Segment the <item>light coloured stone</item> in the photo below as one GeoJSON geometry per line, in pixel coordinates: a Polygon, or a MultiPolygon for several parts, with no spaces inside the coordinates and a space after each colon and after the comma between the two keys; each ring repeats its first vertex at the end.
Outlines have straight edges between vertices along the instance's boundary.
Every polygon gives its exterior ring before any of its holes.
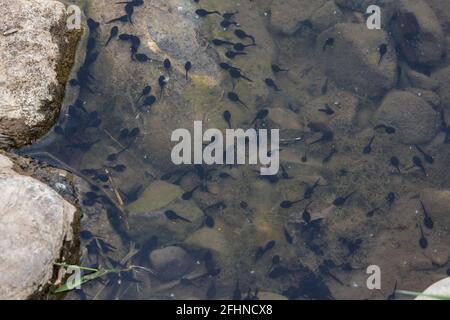
{"type": "Polygon", "coordinates": [[[1,4],[0,19],[3,23],[0,27],[0,133],[20,137],[17,139],[31,140],[20,136],[43,134],[50,126],[59,109],[59,104],[56,100],[61,98],[61,88],[57,65],[62,60],[69,57],[61,47],[66,46],[66,10],[64,4],[58,1],[50,0],[3,0],[1,4]]]}
{"type": "Polygon", "coordinates": [[[0,299],[25,299],[44,287],[52,279],[54,263],[60,259],[62,248],[65,241],[71,241],[73,237],[72,224],[75,218],[76,208],[63,199],[57,192],[34,178],[19,174],[13,170],[13,164],[6,156],[0,155],[0,289],[0,299]]]}
{"type": "MultiPolygon", "coordinates": [[[[424,291],[423,293],[429,295],[440,295],[450,297],[450,277],[441,280],[433,284],[424,291]]],[[[419,296],[414,299],[416,300],[438,300],[436,299],[431,297],[423,296],[419,296]]]]}

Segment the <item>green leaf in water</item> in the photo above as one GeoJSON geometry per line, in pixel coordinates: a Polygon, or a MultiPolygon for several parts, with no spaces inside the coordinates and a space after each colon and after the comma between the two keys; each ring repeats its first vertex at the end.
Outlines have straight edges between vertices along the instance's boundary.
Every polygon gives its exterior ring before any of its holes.
{"type": "Polygon", "coordinates": [[[55,293],[59,293],[71,291],[84,284],[90,281],[94,280],[103,276],[110,272],[109,270],[98,270],[98,271],[85,275],[82,276],[78,278],[74,281],[68,282],[55,290],[55,293]]]}

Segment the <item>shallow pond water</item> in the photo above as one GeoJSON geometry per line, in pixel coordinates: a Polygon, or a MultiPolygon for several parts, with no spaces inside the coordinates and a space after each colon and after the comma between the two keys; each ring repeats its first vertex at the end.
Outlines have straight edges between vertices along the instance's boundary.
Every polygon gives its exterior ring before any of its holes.
{"type": "MultiPolygon", "coordinates": [[[[81,177],[78,182],[84,215],[82,223],[83,266],[126,269],[135,266],[139,267],[89,283],[66,297],[70,299],[225,299],[240,298],[341,299],[386,299],[395,288],[420,291],[445,274],[448,267],[450,233],[447,218],[427,208],[434,222],[432,230],[422,223],[429,199],[423,191],[449,189],[449,145],[444,143],[444,133],[439,133],[417,146],[399,140],[384,127],[374,130],[379,123],[375,115],[383,97],[368,97],[361,92],[344,91],[325,68],[334,57],[320,55],[327,50],[312,22],[315,11],[314,1],[299,1],[307,18],[299,18],[299,9],[278,8],[274,1],[227,1],[201,0],[144,1],[143,5],[134,7],[133,22],[106,23],[125,14],[122,4],[98,0],[86,1],[77,1],[87,18],[100,22],[83,40],[74,71],[59,122],[49,134],[21,153],[63,168],[81,177]],[[205,128],[227,129],[228,123],[223,117],[225,111],[230,112],[232,128],[252,128],[280,129],[280,172],[275,176],[261,176],[257,165],[175,166],[171,160],[171,132],[182,127],[193,131],[194,121],[202,121],[205,128]],[[244,55],[229,59],[225,55],[230,45],[214,46],[213,38],[245,44],[244,55]],[[369,265],[379,265],[382,276],[381,290],[370,290],[366,285],[369,265]],[[227,21],[213,13],[201,18],[194,13],[199,8],[236,14],[227,21]],[[231,79],[228,71],[217,66],[226,61],[250,79],[231,79]],[[113,36],[106,47],[111,28],[116,25],[120,35],[131,34],[140,39],[113,36]],[[236,92],[247,107],[226,98],[229,91],[236,92]],[[142,104],[152,93],[157,101],[149,107],[142,104]],[[233,32],[240,28],[253,37],[240,38],[233,32]],[[425,249],[420,247],[421,229],[429,244],[425,249]],[[331,130],[335,135],[330,139],[313,143],[331,130]],[[416,155],[425,166],[423,170],[411,161],[416,155]],[[270,111],[263,119],[254,119],[260,110],[270,111]],[[184,64],[189,61],[193,67],[186,77],[184,64]],[[152,91],[141,97],[142,89],[151,84],[152,91]],[[163,66],[164,59],[172,61],[170,71],[163,66]],[[280,90],[267,85],[267,78],[272,79],[280,90]],[[162,91],[158,79],[162,76],[167,80],[162,91]],[[433,156],[433,164],[426,162],[424,154],[433,156]],[[398,169],[392,162],[394,156],[399,159],[398,169]],[[233,22],[226,29],[219,24],[233,22]],[[273,64],[287,71],[272,69],[273,64]]],[[[362,15],[338,8],[339,21],[363,24],[362,15]]],[[[406,65],[403,56],[390,51],[386,56],[388,66],[406,65]]],[[[397,79],[391,90],[406,90],[410,87],[397,79]]],[[[376,60],[378,47],[373,47],[376,60]]]]}

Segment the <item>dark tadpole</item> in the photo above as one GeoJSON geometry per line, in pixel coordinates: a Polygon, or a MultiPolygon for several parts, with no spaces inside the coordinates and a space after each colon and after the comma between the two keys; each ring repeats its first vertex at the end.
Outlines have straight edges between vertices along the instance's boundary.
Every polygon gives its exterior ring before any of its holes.
{"type": "Polygon", "coordinates": [[[422,201],[420,201],[421,206],[423,211],[424,217],[423,221],[425,226],[429,229],[433,229],[434,225],[433,221],[431,217],[425,207],[422,201]]]}
{"type": "Polygon", "coordinates": [[[271,68],[274,73],[287,72],[290,70],[282,68],[280,66],[273,64],[272,63],[271,68]]]}
{"type": "Polygon", "coordinates": [[[346,202],[356,191],[354,191],[349,194],[345,196],[336,198],[333,202],[333,205],[338,206],[336,207],[343,206],[346,202]]]}
{"type": "Polygon", "coordinates": [[[192,199],[193,196],[196,190],[197,190],[202,186],[200,185],[199,185],[195,187],[189,191],[186,192],[182,194],[182,199],[186,201],[192,199]]]}
{"type": "Polygon", "coordinates": [[[164,89],[167,84],[167,80],[165,76],[161,75],[158,80],[158,82],[160,89],[160,98],[162,98],[163,93],[164,89]]]}
{"type": "Polygon", "coordinates": [[[151,58],[146,55],[147,54],[140,53],[138,53],[134,55],[134,58],[139,62],[144,62],[144,63],[152,60],[151,59],[151,58]]]}
{"type": "Polygon", "coordinates": [[[328,38],[325,42],[323,46],[323,51],[325,51],[327,47],[329,47],[333,46],[335,41],[334,38],[328,38]]]}
{"type": "Polygon", "coordinates": [[[331,150],[325,157],[322,161],[323,164],[325,164],[329,162],[330,162],[334,155],[338,153],[338,151],[334,146],[331,150]]]}
{"type": "Polygon", "coordinates": [[[423,155],[424,160],[430,164],[433,164],[434,162],[434,158],[430,155],[428,154],[422,149],[417,145],[414,145],[417,150],[423,155]]]}
{"type": "Polygon", "coordinates": [[[240,71],[234,68],[231,68],[228,70],[231,77],[235,79],[239,79],[241,78],[246,80],[250,82],[254,82],[251,79],[243,75],[242,75],[240,71]]]}
{"type": "Polygon", "coordinates": [[[375,136],[372,136],[367,145],[365,146],[363,150],[363,154],[370,154],[372,150],[372,144],[375,138],[375,136]]]}
{"type": "Polygon", "coordinates": [[[132,3],[128,3],[127,5],[126,3],[125,10],[126,14],[128,18],[128,21],[133,25],[132,17],[134,13],[134,5],[132,3]]]}
{"type": "Polygon", "coordinates": [[[421,160],[418,156],[414,156],[412,160],[414,166],[415,166],[421,169],[421,170],[426,177],[427,175],[427,174],[424,166],[421,160]]]}
{"type": "Polygon", "coordinates": [[[268,115],[269,114],[269,110],[267,109],[263,109],[259,111],[256,115],[254,119],[251,123],[252,124],[254,124],[256,121],[265,119],[268,115]]]}
{"type": "Polygon", "coordinates": [[[333,140],[334,138],[334,133],[331,131],[327,131],[322,134],[321,138],[318,139],[310,143],[310,145],[312,145],[321,142],[329,142],[333,140]]]}
{"type": "Polygon", "coordinates": [[[243,51],[248,47],[251,47],[256,45],[254,44],[245,45],[241,43],[237,43],[233,45],[233,49],[238,52],[242,52],[243,51]]]}
{"type": "Polygon", "coordinates": [[[313,185],[306,184],[306,188],[303,195],[304,199],[308,199],[312,198],[312,197],[314,193],[316,188],[319,187],[320,178],[316,180],[313,185]]]}
{"type": "Polygon", "coordinates": [[[216,11],[208,11],[204,9],[197,9],[195,12],[197,16],[202,17],[204,17],[208,15],[214,14],[221,15],[220,12],[216,11]]]}
{"type": "Polygon", "coordinates": [[[387,52],[388,48],[387,44],[382,44],[378,47],[379,55],[380,55],[379,59],[378,64],[380,64],[384,56],[387,52]]]}
{"type": "Polygon", "coordinates": [[[108,46],[108,45],[112,39],[113,39],[117,36],[119,32],[119,28],[117,26],[113,26],[115,27],[112,27],[110,31],[110,35],[105,45],[105,47],[108,46]]]}
{"type": "Polygon", "coordinates": [[[399,159],[395,156],[392,156],[390,159],[390,165],[397,169],[398,172],[401,173],[400,168],[400,163],[399,159]]]}
{"type": "Polygon", "coordinates": [[[228,45],[233,46],[234,44],[234,43],[229,41],[215,38],[216,39],[211,40],[212,43],[216,46],[228,45]]]}
{"type": "Polygon", "coordinates": [[[91,18],[88,18],[87,20],[87,24],[90,31],[90,32],[94,32],[95,31],[99,28],[100,24],[100,23],[96,21],[91,18]]]}
{"type": "Polygon", "coordinates": [[[393,192],[389,192],[386,197],[386,201],[389,207],[390,210],[391,208],[394,203],[396,199],[396,194],[393,192]]]}
{"type": "Polygon", "coordinates": [[[224,119],[230,129],[232,128],[231,121],[232,116],[231,115],[230,111],[226,110],[225,112],[224,110],[223,117],[224,119]]]}
{"type": "Polygon", "coordinates": [[[311,215],[308,209],[309,207],[312,203],[312,200],[311,202],[307,204],[307,205],[304,209],[302,214],[302,218],[305,223],[308,224],[311,222],[311,215]]]}
{"type": "Polygon", "coordinates": [[[239,13],[240,12],[237,11],[233,12],[226,12],[223,14],[222,15],[223,18],[227,20],[233,19],[235,15],[239,13]]]}
{"type": "Polygon", "coordinates": [[[214,228],[215,223],[214,219],[210,216],[209,215],[205,215],[204,224],[206,227],[210,228],[214,228]]]}
{"type": "Polygon", "coordinates": [[[239,39],[243,40],[247,38],[249,38],[252,42],[254,44],[256,43],[255,38],[252,36],[247,34],[244,30],[240,29],[236,29],[234,32],[234,33],[239,39]]]}
{"type": "Polygon", "coordinates": [[[237,94],[233,92],[229,92],[227,95],[228,99],[232,102],[237,102],[244,106],[244,107],[248,109],[248,106],[243,102],[242,102],[237,94]]]}
{"type": "Polygon", "coordinates": [[[129,19],[128,15],[124,15],[122,16],[121,16],[117,18],[115,18],[106,22],[106,24],[112,24],[110,23],[120,22],[125,23],[129,21],[129,19]]]}
{"type": "Polygon", "coordinates": [[[419,244],[422,249],[426,249],[428,246],[428,241],[425,236],[421,225],[418,225],[420,229],[420,236],[421,236],[419,240],[419,244]]]}
{"type": "Polygon", "coordinates": [[[274,81],[274,80],[270,78],[266,78],[265,81],[266,85],[271,88],[275,90],[276,91],[281,91],[274,81]]]}
{"type": "Polygon", "coordinates": [[[324,108],[318,109],[318,111],[326,114],[327,115],[332,115],[336,112],[327,104],[325,104],[324,108]]]}
{"type": "Polygon", "coordinates": [[[187,81],[188,79],[188,74],[189,72],[192,68],[192,63],[189,61],[188,60],[185,64],[184,69],[185,67],[185,77],[187,81]]]}
{"type": "Polygon", "coordinates": [[[137,102],[138,102],[145,96],[146,96],[150,94],[152,90],[152,87],[149,85],[148,85],[143,88],[145,89],[143,89],[141,94],[136,101],[137,102]]]}
{"type": "Polygon", "coordinates": [[[227,51],[225,54],[226,57],[230,59],[234,59],[236,56],[241,55],[247,55],[247,53],[243,52],[227,51]]]}
{"type": "Polygon", "coordinates": [[[384,129],[387,134],[394,134],[396,133],[396,129],[393,127],[382,124],[376,126],[375,125],[374,130],[383,129],[384,129]]]}
{"type": "Polygon", "coordinates": [[[168,219],[175,222],[175,221],[179,221],[178,220],[190,223],[192,222],[186,218],[183,217],[179,215],[175,212],[171,210],[168,210],[164,212],[164,213],[167,218],[168,219]]]}
{"type": "Polygon", "coordinates": [[[227,63],[223,62],[218,65],[224,70],[228,70],[227,71],[231,69],[238,70],[236,71],[241,71],[241,69],[234,67],[227,63]]]}
{"type": "Polygon", "coordinates": [[[169,74],[170,76],[171,66],[171,61],[169,59],[165,59],[163,62],[163,65],[165,69],[169,74]]]}
{"type": "Polygon", "coordinates": [[[142,105],[138,108],[141,109],[144,107],[151,107],[157,100],[155,96],[151,95],[147,97],[143,100],[143,101],[142,105]]]}
{"type": "Polygon", "coordinates": [[[285,167],[283,166],[285,165],[280,164],[280,167],[282,172],[281,176],[282,174],[282,178],[286,180],[291,179],[291,178],[288,173],[285,167]]]}
{"type": "Polygon", "coordinates": [[[283,201],[280,203],[280,207],[284,209],[288,209],[292,207],[294,205],[303,201],[304,201],[304,199],[300,199],[300,200],[293,201],[287,200],[283,201]]]}
{"type": "Polygon", "coordinates": [[[387,300],[395,300],[396,298],[397,285],[397,281],[395,281],[394,287],[392,292],[387,298],[387,300]]]}
{"type": "Polygon", "coordinates": [[[380,209],[381,208],[377,207],[375,208],[374,208],[367,212],[366,215],[369,217],[373,217],[373,216],[376,212],[380,210],[380,209]]]}
{"type": "Polygon", "coordinates": [[[236,22],[225,19],[220,22],[220,26],[225,29],[226,29],[232,25],[238,26],[238,23],[236,22]]]}

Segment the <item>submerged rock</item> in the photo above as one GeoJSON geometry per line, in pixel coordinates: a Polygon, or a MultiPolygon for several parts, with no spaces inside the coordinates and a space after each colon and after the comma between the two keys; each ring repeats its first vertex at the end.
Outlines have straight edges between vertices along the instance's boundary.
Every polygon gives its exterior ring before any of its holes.
{"type": "Polygon", "coordinates": [[[157,273],[158,278],[162,280],[167,281],[173,280],[179,278],[185,274],[193,264],[192,260],[186,252],[186,251],[179,247],[175,246],[171,246],[165,248],[152,251],[149,258],[152,266],[157,273]]]}
{"type": "Polygon", "coordinates": [[[59,112],[61,102],[63,98],[65,85],[72,63],[80,31],[69,31],[66,27],[67,14],[64,4],[58,1],[48,0],[4,0],[2,4],[0,33],[8,34],[0,37],[0,135],[5,136],[0,141],[0,147],[13,146],[21,146],[44,134],[51,127],[59,112]]]}
{"type": "Polygon", "coordinates": [[[78,235],[74,236],[79,229],[79,219],[76,208],[62,197],[53,189],[41,182],[23,173],[19,173],[15,163],[5,156],[0,154],[0,286],[0,299],[23,299],[40,297],[47,289],[53,279],[54,267],[55,262],[65,261],[69,263],[77,263],[73,256],[77,257],[78,235]]]}
{"type": "Polygon", "coordinates": [[[438,83],[438,87],[436,91],[439,95],[441,99],[442,103],[443,106],[448,109],[450,108],[450,67],[446,67],[438,71],[432,75],[432,78],[436,80],[438,83]]]}
{"type": "Polygon", "coordinates": [[[402,0],[398,2],[397,11],[392,18],[391,25],[394,37],[407,61],[414,64],[429,66],[435,66],[439,64],[445,51],[445,40],[442,28],[435,14],[426,1],[419,0],[411,1],[402,0]]]}
{"type": "Polygon", "coordinates": [[[324,0],[317,0],[313,1],[307,0],[283,0],[274,2],[273,3],[270,8],[271,17],[270,18],[271,24],[275,31],[285,34],[290,35],[294,33],[306,22],[307,22],[314,12],[320,8],[325,2],[324,0]]]}
{"type": "Polygon", "coordinates": [[[182,200],[180,196],[184,193],[180,187],[161,181],[155,181],[146,189],[138,200],[129,206],[129,215],[130,235],[142,243],[155,235],[161,244],[176,243],[184,240],[189,234],[197,229],[201,226],[203,220],[204,214],[193,201],[182,200]],[[173,221],[167,218],[165,212],[170,210],[189,221],[179,220],[173,221]]]}
{"type": "Polygon", "coordinates": [[[337,86],[345,90],[351,91],[363,96],[376,97],[380,96],[385,92],[391,89],[395,83],[396,75],[397,58],[393,47],[390,43],[388,35],[384,30],[368,30],[364,24],[340,23],[322,33],[317,40],[317,50],[324,62],[326,74],[332,78],[337,86]],[[387,52],[381,59],[379,49],[381,45],[387,45],[387,52]]]}
{"type": "Polygon", "coordinates": [[[311,16],[311,21],[313,29],[317,32],[321,32],[333,26],[338,23],[343,21],[344,15],[341,9],[336,5],[334,1],[328,1],[311,16]]]}
{"type": "Polygon", "coordinates": [[[438,18],[445,33],[449,34],[450,32],[450,2],[448,1],[436,0],[427,0],[428,3],[438,18]]]}
{"type": "Polygon", "coordinates": [[[223,233],[217,229],[203,228],[198,230],[193,233],[186,239],[185,244],[193,249],[204,249],[211,250],[218,253],[225,254],[227,253],[229,248],[225,237],[223,233]]]}
{"type": "Polygon", "coordinates": [[[391,126],[397,129],[394,137],[405,144],[422,144],[431,141],[436,134],[437,122],[437,114],[427,102],[418,96],[410,92],[402,91],[393,91],[386,96],[377,112],[375,116],[376,124],[382,124],[391,126]]]}

